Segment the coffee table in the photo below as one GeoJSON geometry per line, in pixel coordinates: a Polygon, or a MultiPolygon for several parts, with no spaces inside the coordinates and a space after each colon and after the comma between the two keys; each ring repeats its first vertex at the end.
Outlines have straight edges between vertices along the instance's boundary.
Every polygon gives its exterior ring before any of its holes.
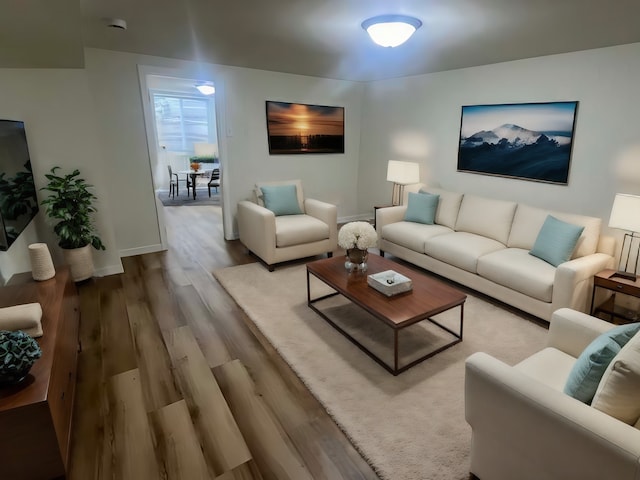
{"type": "Polygon", "coordinates": [[[379,364],[395,376],[401,373],[432,356],[462,341],[463,330],[465,294],[438,280],[375,254],[370,253],[368,259],[368,268],[366,272],[348,273],[344,266],[345,261],[343,256],[337,256],[312,262],[307,264],[307,302],[309,307],[379,364]],[[390,366],[359,342],[343,328],[317,308],[316,303],[336,295],[341,295],[368,312],[375,318],[393,330],[394,334],[394,364],[390,366]],[[454,336],[454,340],[402,366],[398,366],[398,337],[399,331],[426,319],[454,336]],[[367,282],[367,275],[378,273],[387,270],[393,270],[411,279],[413,287],[411,291],[388,297],[369,286],[367,282]],[[459,306],[460,308],[459,332],[453,331],[430,317],[459,306]],[[335,292],[311,299],[310,276],[314,276],[332,288],[335,292]]]}

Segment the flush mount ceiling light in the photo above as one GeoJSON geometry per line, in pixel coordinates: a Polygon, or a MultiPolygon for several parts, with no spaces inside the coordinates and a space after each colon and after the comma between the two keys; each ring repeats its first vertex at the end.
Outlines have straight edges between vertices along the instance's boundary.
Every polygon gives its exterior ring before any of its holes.
{"type": "Polygon", "coordinates": [[[211,95],[215,93],[215,88],[212,82],[197,82],[195,86],[199,91],[201,93],[204,95],[211,95]]]}
{"type": "Polygon", "coordinates": [[[362,28],[367,31],[373,41],[377,44],[384,47],[396,47],[407,41],[412,35],[423,23],[417,18],[401,15],[381,15],[365,20],[362,24],[362,28]]]}

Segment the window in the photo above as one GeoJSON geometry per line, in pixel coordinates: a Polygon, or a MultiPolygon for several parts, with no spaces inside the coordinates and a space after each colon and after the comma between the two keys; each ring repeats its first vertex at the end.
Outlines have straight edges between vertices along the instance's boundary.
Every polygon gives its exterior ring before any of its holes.
{"type": "Polygon", "coordinates": [[[194,143],[215,143],[215,121],[213,104],[213,100],[183,95],[152,92],[155,115],[157,137],[160,149],[173,152],[179,152],[194,153],[194,143]]]}

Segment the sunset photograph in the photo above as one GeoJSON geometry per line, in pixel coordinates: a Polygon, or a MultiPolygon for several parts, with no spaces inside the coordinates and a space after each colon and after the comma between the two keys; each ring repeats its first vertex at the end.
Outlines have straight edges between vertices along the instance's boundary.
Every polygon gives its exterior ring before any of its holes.
{"type": "Polygon", "coordinates": [[[323,106],[267,101],[266,108],[269,149],[269,154],[331,153],[344,153],[344,107],[323,106]]]}

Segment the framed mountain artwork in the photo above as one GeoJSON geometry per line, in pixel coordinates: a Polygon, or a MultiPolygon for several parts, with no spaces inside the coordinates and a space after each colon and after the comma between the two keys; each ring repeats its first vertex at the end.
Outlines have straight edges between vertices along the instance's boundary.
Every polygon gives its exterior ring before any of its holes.
{"type": "Polygon", "coordinates": [[[344,153],[344,107],[311,105],[272,101],[266,101],[266,111],[269,154],[303,154],[344,153]]]}
{"type": "Polygon", "coordinates": [[[462,106],[460,137],[457,171],[467,172],[564,185],[568,185],[568,179],[578,101],[561,102],[462,106]]]}

